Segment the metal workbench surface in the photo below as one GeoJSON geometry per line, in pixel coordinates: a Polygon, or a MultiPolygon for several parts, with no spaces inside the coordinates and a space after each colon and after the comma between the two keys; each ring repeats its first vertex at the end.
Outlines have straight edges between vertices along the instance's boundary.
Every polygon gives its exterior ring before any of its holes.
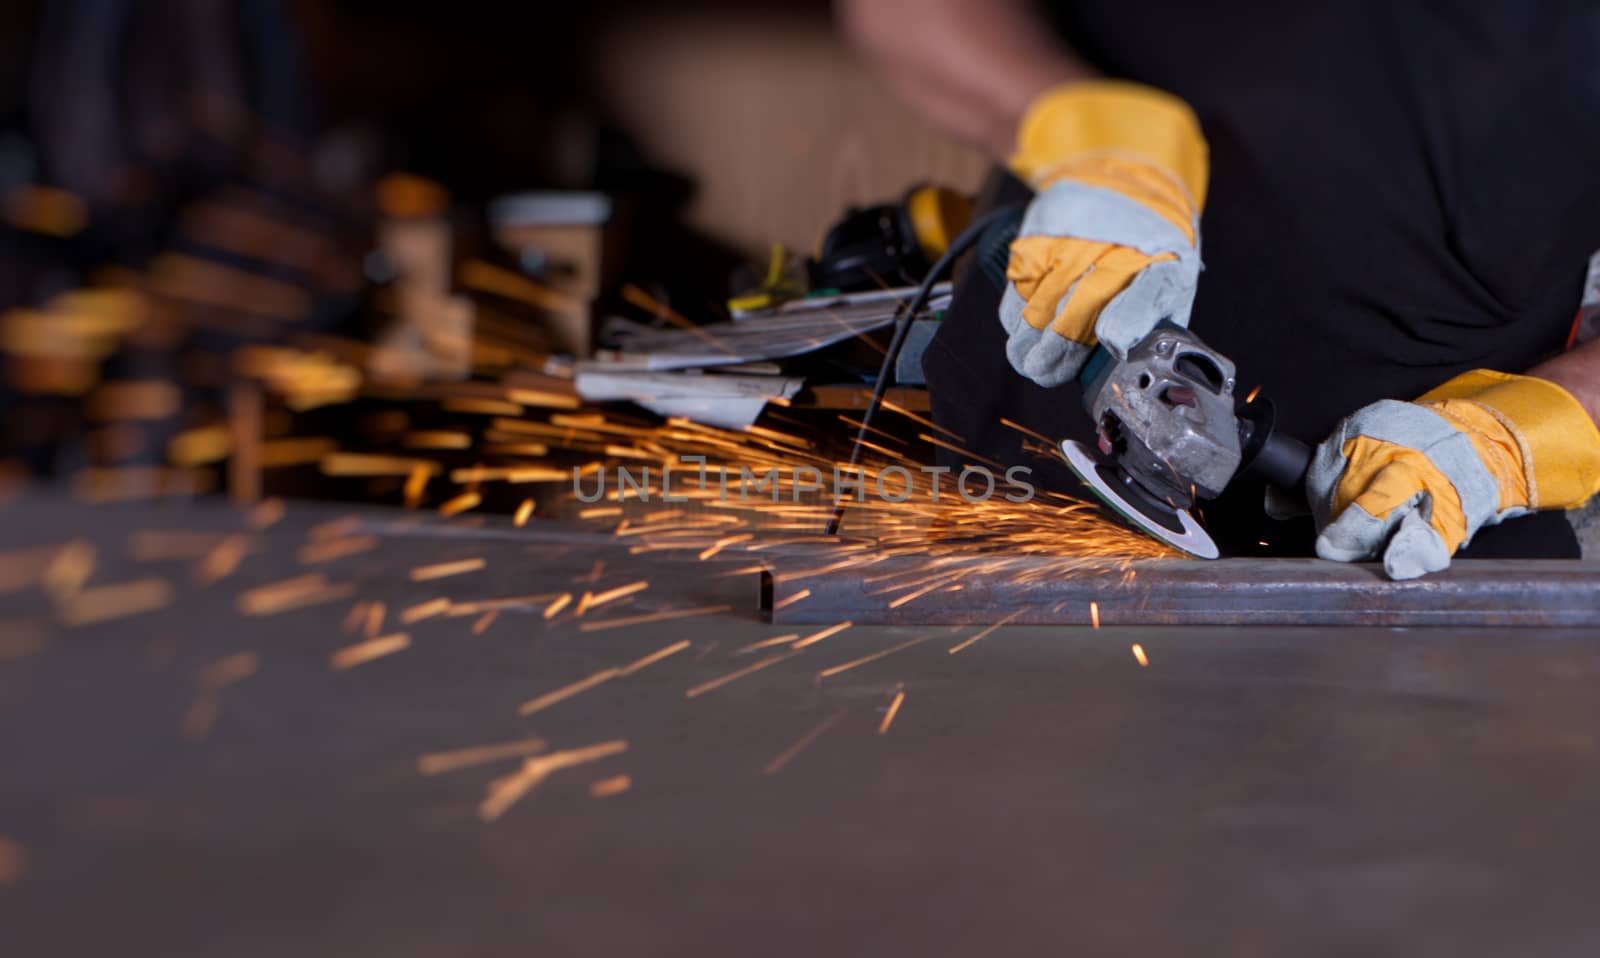
{"type": "Polygon", "coordinates": [[[1600,631],[1564,629],[861,627],[839,630],[803,647],[750,645],[819,628],[762,624],[743,560],[626,551],[583,536],[499,527],[417,536],[374,512],[360,528],[301,507],[250,539],[237,569],[208,583],[200,572],[242,520],[224,508],[82,507],[48,500],[10,506],[3,515],[8,555],[36,554],[57,578],[35,589],[19,565],[0,600],[0,928],[6,955],[999,954],[1590,955],[1600,952],[1600,631]],[[524,767],[519,756],[423,775],[418,757],[538,737],[563,762],[490,821],[482,812],[492,784],[524,767]],[[385,603],[385,633],[404,630],[410,647],[341,671],[329,657],[365,639],[346,629],[356,603],[385,603]],[[170,583],[170,600],[101,622],[82,591],[156,577],[170,583]],[[262,613],[250,590],[316,570],[326,578],[303,607],[262,613]],[[643,580],[649,587],[576,617],[569,608],[547,617],[552,593],[599,593],[643,580]],[[51,550],[74,540],[93,544],[93,573],[65,586],[51,550]],[[341,559],[305,555],[307,545],[361,537],[370,527],[389,530],[341,559]],[[478,559],[483,567],[440,579],[414,578],[416,567],[478,559]],[[441,595],[473,613],[401,616],[441,595]],[[729,609],[627,625],[656,610],[729,609]],[[217,670],[246,652],[253,667],[217,670]]]}

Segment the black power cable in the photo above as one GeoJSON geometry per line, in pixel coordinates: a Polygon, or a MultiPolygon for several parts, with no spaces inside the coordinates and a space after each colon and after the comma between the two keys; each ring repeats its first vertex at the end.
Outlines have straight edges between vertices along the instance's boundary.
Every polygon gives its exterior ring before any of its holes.
{"type": "MultiPolygon", "coordinates": [[[[1009,206],[993,210],[977,218],[955,237],[948,248],[929,270],[913,297],[896,317],[893,333],[853,445],[846,470],[853,474],[858,466],[862,445],[881,402],[913,318],[925,307],[934,286],[959,256],[984,236],[989,227],[1003,220],[1015,219],[1018,208],[1009,206]]],[[[826,530],[826,535],[837,535],[845,509],[845,501],[835,491],[835,509],[826,530]]]]}

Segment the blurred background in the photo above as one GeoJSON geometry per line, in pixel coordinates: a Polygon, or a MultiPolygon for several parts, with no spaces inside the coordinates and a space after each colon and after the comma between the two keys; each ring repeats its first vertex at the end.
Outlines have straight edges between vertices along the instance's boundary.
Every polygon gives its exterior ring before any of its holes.
{"type": "MultiPolygon", "coordinates": [[[[571,392],[574,369],[627,332],[717,323],[807,296],[913,284],[928,264],[918,253],[846,275],[820,254],[831,229],[840,247],[911,245],[901,211],[917,186],[938,184],[940,208],[963,209],[988,165],[976,151],[934,132],[895,101],[837,36],[825,1],[537,4],[400,0],[43,0],[6,5],[0,21],[0,344],[5,360],[0,448],[6,476],[64,477],[113,497],[169,488],[230,489],[243,500],[296,483],[270,470],[317,464],[327,445],[256,447],[307,432],[301,414],[381,387],[472,382],[571,392]],[[228,471],[244,444],[256,461],[228,471]]],[[[866,383],[873,363],[847,360],[805,367],[806,386],[866,383]]],[[[337,425],[338,446],[356,430],[337,425]]]]}

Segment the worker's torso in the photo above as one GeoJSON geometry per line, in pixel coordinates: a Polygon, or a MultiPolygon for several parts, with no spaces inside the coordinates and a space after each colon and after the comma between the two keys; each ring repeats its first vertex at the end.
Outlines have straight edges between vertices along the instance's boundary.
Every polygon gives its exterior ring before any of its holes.
{"type": "Polygon", "coordinates": [[[1244,389],[1259,381],[1283,398],[1289,426],[1311,438],[1327,433],[1339,417],[1378,397],[1411,397],[1465,369],[1483,366],[1519,371],[1560,348],[1573,318],[1587,257],[1600,246],[1600,4],[1590,0],[1355,0],[1309,3],[1078,0],[1058,5],[1064,33],[1078,49],[1109,73],[1169,89],[1193,103],[1206,128],[1213,156],[1212,187],[1204,220],[1202,254],[1207,266],[1194,312],[1195,329],[1238,362],[1244,389]]]}

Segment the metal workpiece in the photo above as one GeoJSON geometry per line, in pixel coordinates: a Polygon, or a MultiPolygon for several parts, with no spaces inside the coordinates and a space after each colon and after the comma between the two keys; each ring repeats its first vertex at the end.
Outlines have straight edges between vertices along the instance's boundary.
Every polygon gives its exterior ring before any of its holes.
{"type": "Polygon", "coordinates": [[[1458,560],[1444,573],[1405,582],[1387,580],[1378,564],[1344,564],[1315,559],[1144,560],[1124,563],[1033,557],[888,558],[865,568],[829,569],[776,563],[766,575],[762,595],[763,610],[775,624],[820,624],[847,620],[859,625],[976,624],[980,623],[1211,626],[1600,626],[1600,562],[1565,560],[1458,560]]]}

